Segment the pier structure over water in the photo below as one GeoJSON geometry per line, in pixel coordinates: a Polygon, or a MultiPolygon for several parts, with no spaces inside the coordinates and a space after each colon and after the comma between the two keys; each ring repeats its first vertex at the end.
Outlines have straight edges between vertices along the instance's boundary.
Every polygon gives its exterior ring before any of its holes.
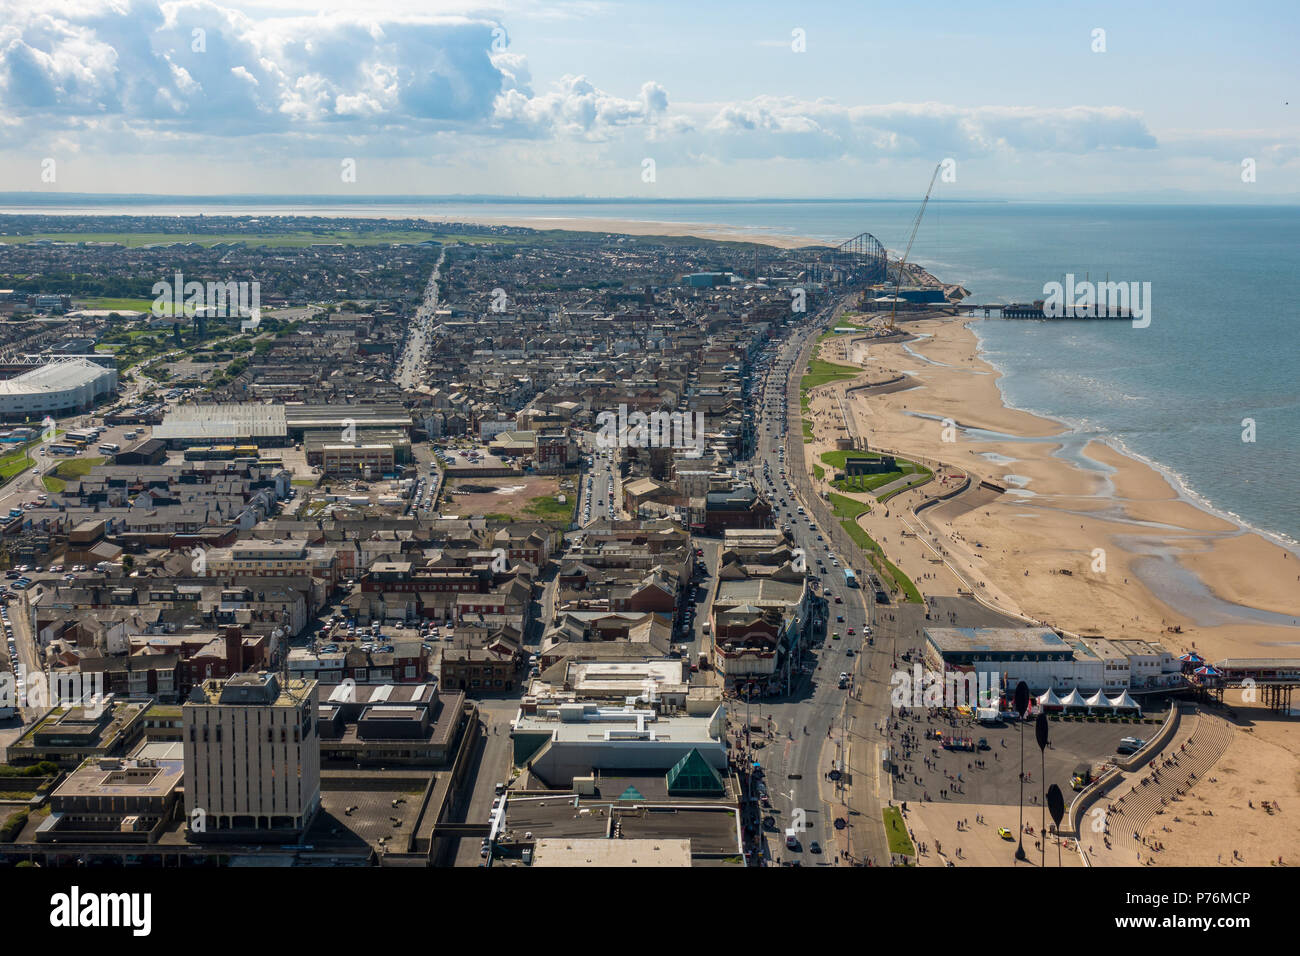
{"type": "Polygon", "coordinates": [[[1259,701],[1273,711],[1291,715],[1292,690],[1300,686],[1300,659],[1282,658],[1278,659],[1228,659],[1215,662],[1200,679],[1201,691],[1213,694],[1222,704],[1225,688],[1252,689],[1259,695],[1259,701]]]}
{"type": "Polygon", "coordinates": [[[1064,315],[1056,316],[1047,314],[1043,302],[1034,303],[980,304],[963,304],[958,307],[963,313],[1009,319],[1032,319],[1056,321],[1109,320],[1133,320],[1132,310],[1126,307],[1108,310],[1108,314],[1092,314],[1096,309],[1085,309],[1068,306],[1063,307],[1064,315]]]}

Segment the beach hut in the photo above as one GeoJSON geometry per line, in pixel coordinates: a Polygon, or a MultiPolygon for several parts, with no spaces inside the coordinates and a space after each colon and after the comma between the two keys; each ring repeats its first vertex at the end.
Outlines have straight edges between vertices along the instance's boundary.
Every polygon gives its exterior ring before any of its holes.
{"type": "Polygon", "coordinates": [[[1040,695],[1037,699],[1039,706],[1046,711],[1060,711],[1063,705],[1059,697],[1054,693],[1053,689],[1049,687],[1044,694],[1040,695]]]}
{"type": "Polygon", "coordinates": [[[1082,710],[1087,707],[1087,703],[1076,686],[1065,698],[1060,701],[1061,705],[1064,709],[1069,709],[1082,710]]]}
{"type": "Polygon", "coordinates": [[[1136,711],[1140,717],[1141,712],[1139,705],[1132,699],[1127,690],[1124,690],[1121,694],[1114,698],[1110,699],[1111,706],[1117,710],[1136,711]]]}
{"type": "Polygon", "coordinates": [[[1104,695],[1103,691],[1099,689],[1094,695],[1085,702],[1090,711],[1113,711],[1113,706],[1110,700],[1104,695]]]}

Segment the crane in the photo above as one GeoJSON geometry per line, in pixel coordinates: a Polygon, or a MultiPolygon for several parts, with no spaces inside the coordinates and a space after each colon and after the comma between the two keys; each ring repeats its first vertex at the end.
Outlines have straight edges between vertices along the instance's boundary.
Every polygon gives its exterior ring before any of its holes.
{"type": "Polygon", "coordinates": [[[904,268],[907,261],[935,183],[943,164],[937,164],[921,206],[913,222],[910,236],[904,253],[899,263],[894,296],[887,328],[893,329],[895,325],[899,287],[904,273],[904,268]]]}

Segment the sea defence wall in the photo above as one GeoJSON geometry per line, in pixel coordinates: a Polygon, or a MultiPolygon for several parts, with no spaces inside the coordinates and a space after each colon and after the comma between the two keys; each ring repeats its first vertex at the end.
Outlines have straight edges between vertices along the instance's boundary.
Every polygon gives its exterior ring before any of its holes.
{"type": "Polygon", "coordinates": [[[1079,793],[1071,804],[1062,828],[1062,835],[1080,839],[1079,829],[1081,821],[1090,807],[1109,792],[1123,778],[1124,774],[1151,760],[1175,735],[1180,725],[1182,705],[1174,704],[1157,734],[1142,749],[1122,760],[1079,793]]]}

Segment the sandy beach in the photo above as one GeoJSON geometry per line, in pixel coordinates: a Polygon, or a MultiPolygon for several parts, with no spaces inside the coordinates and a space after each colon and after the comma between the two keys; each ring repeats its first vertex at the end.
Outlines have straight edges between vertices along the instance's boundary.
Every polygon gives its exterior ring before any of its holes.
{"type": "MultiPolygon", "coordinates": [[[[880,342],[863,336],[828,338],[820,347],[821,358],[862,367],[864,375],[816,389],[811,406],[817,439],[807,450],[810,463],[846,434],[840,407],[846,409],[871,448],[954,466],[949,476],[880,503],[863,494],[852,496],[872,506],[859,522],[928,597],[966,590],[1003,610],[1071,632],[1158,640],[1176,654],[1195,649],[1209,660],[1300,656],[1300,559],[1260,534],[1251,533],[1183,498],[1158,470],[1099,441],[1079,440],[1063,424],[1005,406],[997,384],[998,372],[979,357],[971,318],[944,316],[899,323],[913,338],[880,342]],[[959,471],[1006,490],[973,492],[913,514],[914,505],[957,488],[959,471]],[[901,374],[910,388],[849,391],[864,382],[885,382],[901,374]]],[[[1214,814],[1198,820],[1194,838],[1218,847],[1240,847],[1261,865],[1265,846],[1287,859],[1300,858],[1300,829],[1287,825],[1284,815],[1233,809],[1249,800],[1291,802],[1300,796],[1300,724],[1228,695],[1238,709],[1240,729],[1223,760],[1222,785],[1198,787],[1198,802],[1214,814]]],[[[1184,843],[1176,830],[1161,837],[1169,848],[1161,862],[1215,863],[1184,843]]]]}
{"type": "MultiPolygon", "coordinates": [[[[645,236],[695,237],[712,241],[754,243],[786,249],[827,245],[826,241],[811,238],[770,234],[719,224],[686,223],[646,220],[630,220],[577,217],[532,217],[476,215],[457,217],[456,222],[483,225],[507,226],[540,230],[562,230],[575,232],[645,236]]],[[[427,217],[432,222],[450,225],[455,223],[435,217],[427,217]]]]}

